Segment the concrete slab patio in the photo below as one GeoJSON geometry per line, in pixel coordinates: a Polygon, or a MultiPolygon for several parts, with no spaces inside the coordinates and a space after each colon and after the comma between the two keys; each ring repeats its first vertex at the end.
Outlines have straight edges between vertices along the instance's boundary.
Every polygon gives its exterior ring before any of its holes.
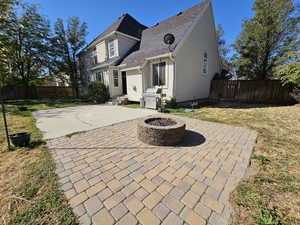
{"type": "Polygon", "coordinates": [[[37,119],[37,126],[44,134],[44,139],[49,139],[64,136],[71,133],[85,131],[90,130],[101,127],[110,125],[124,121],[129,120],[135,119],[151,115],[158,113],[154,110],[140,109],[132,109],[119,106],[107,105],[96,105],[82,106],[44,110],[33,112],[34,117],[37,119]]]}
{"type": "Polygon", "coordinates": [[[183,143],[176,147],[155,147],[147,145],[137,140],[136,130],[137,120],[128,121],[82,133],[72,136],[49,140],[48,145],[56,163],[61,188],[82,225],[108,225],[112,224],[123,225],[134,225],[138,224],[149,225],[174,225],[178,224],[201,225],[224,225],[229,223],[231,208],[229,201],[229,195],[245,174],[257,136],[256,132],[243,128],[238,128],[216,123],[206,122],[188,118],[180,118],[187,123],[187,133],[183,143]]]}

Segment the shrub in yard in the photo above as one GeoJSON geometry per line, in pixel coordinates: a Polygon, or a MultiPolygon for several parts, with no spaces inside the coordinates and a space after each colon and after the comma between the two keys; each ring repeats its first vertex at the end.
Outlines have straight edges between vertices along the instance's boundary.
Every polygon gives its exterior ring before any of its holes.
{"type": "Polygon", "coordinates": [[[89,85],[88,92],[89,99],[94,102],[99,103],[105,103],[108,99],[109,101],[109,91],[105,84],[100,81],[94,81],[89,85]]]}
{"type": "Polygon", "coordinates": [[[176,98],[172,98],[165,103],[167,103],[166,107],[169,108],[176,108],[177,106],[176,98]]]}

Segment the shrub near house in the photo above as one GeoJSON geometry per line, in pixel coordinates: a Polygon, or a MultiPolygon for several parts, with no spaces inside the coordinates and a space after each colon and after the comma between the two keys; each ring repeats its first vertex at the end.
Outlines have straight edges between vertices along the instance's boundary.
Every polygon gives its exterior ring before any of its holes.
{"type": "Polygon", "coordinates": [[[94,81],[89,85],[88,94],[90,100],[96,103],[105,103],[109,98],[109,92],[107,87],[100,81],[94,81]]]}

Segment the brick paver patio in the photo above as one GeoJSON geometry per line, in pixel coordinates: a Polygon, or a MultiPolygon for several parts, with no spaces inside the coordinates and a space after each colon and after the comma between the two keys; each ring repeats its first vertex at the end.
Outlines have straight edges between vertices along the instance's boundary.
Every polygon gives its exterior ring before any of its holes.
{"type": "Polygon", "coordinates": [[[244,175],[249,164],[249,160],[256,140],[256,132],[244,128],[240,128],[186,118],[180,118],[186,122],[188,131],[184,143],[177,147],[155,147],[144,144],[137,140],[136,135],[137,119],[71,136],[47,141],[57,165],[57,173],[60,179],[61,187],[72,208],[82,224],[107,225],[113,224],[124,225],[134,225],[138,224],[149,225],[175,225],[179,224],[202,225],[224,225],[229,223],[231,208],[229,201],[229,195],[244,175]]]}

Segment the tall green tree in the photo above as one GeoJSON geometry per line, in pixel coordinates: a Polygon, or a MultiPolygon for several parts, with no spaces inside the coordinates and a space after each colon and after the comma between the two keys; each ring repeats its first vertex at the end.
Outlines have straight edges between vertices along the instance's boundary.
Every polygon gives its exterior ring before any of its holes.
{"type": "Polygon", "coordinates": [[[9,23],[3,30],[3,33],[7,38],[4,44],[7,49],[7,59],[10,75],[15,84],[21,84],[27,87],[35,84],[47,71],[47,66],[49,62],[48,52],[49,54],[50,23],[45,17],[38,12],[37,6],[28,4],[22,4],[19,9],[19,12],[11,15],[9,23]]]}
{"type": "Polygon", "coordinates": [[[284,57],[281,57],[280,61],[281,61],[285,62],[283,63],[279,66],[276,69],[276,74],[283,82],[283,84],[291,84],[295,86],[300,87],[300,51],[294,51],[286,53],[284,57]]]}
{"type": "Polygon", "coordinates": [[[228,60],[227,57],[230,50],[230,49],[226,44],[226,42],[224,38],[224,30],[221,24],[219,24],[216,29],[217,38],[219,51],[220,56],[222,60],[226,61],[228,60]]]}
{"type": "Polygon", "coordinates": [[[9,71],[9,63],[8,59],[9,53],[9,37],[5,31],[7,30],[11,21],[15,16],[15,7],[17,3],[16,1],[12,0],[0,0],[0,85],[3,86],[9,83],[10,74],[9,71]]]}
{"type": "Polygon", "coordinates": [[[74,88],[78,88],[80,85],[82,80],[80,76],[77,55],[86,43],[85,39],[87,34],[87,25],[85,22],[81,22],[78,17],[71,17],[67,22],[66,27],[62,19],[57,19],[54,27],[54,31],[55,35],[52,40],[52,45],[53,53],[52,58],[54,63],[51,69],[52,73],[58,75],[67,76],[70,83],[74,88]]]}
{"type": "Polygon", "coordinates": [[[230,52],[230,47],[228,47],[224,38],[224,30],[222,26],[222,25],[219,24],[216,29],[216,32],[218,44],[218,48],[220,57],[220,61],[222,70],[221,69],[221,74],[220,74],[214,78],[217,79],[230,79],[232,76],[231,65],[230,61],[228,57],[228,53],[230,52]]]}
{"type": "Polygon", "coordinates": [[[289,51],[294,51],[299,45],[299,23],[300,19],[299,8],[293,0],[256,0],[253,7],[255,14],[252,19],[245,20],[242,31],[234,46],[237,53],[236,58],[237,72],[239,76],[245,77],[248,79],[269,79],[273,78],[276,67],[285,63],[279,60],[282,57],[289,51]]]}

